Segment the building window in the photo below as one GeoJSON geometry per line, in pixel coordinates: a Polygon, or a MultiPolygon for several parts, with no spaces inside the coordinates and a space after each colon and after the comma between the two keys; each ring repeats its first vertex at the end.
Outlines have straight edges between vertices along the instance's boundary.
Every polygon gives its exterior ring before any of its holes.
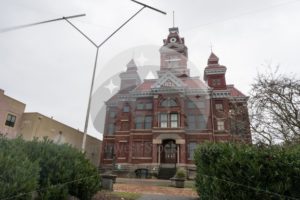
{"type": "Polygon", "coordinates": [[[141,116],[136,116],[135,121],[135,125],[136,129],[142,129],[143,127],[143,117],[141,116]]]}
{"type": "Polygon", "coordinates": [[[192,115],[188,115],[188,129],[194,130],[192,129],[198,129],[202,130],[207,128],[207,118],[206,116],[202,114],[196,115],[190,114],[192,115]]]}
{"type": "Polygon", "coordinates": [[[221,131],[225,130],[224,121],[222,120],[218,120],[217,123],[217,130],[221,131]]]}
{"type": "Polygon", "coordinates": [[[6,126],[13,127],[15,126],[16,118],[16,116],[11,114],[8,114],[7,117],[5,124],[6,126]]]}
{"type": "Polygon", "coordinates": [[[111,135],[115,132],[115,125],[112,123],[111,122],[108,126],[108,134],[111,135]]]}
{"type": "Polygon", "coordinates": [[[161,113],[160,116],[159,121],[160,119],[160,127],[163,128],[169,128],[167,127],[174,128],[178,128],[179,126],[179,118],[178,113],[173,113],[169,114],[165,113],[161,113]]]}
{"type": "Polygon", "coordinates": [[[188,115],[188,128],[191,129],[196,129],[196,119],[195,115],[188,115]]]}
{"type": "Polygon", "coordinates": [[[113,159],[114,153],[114,144],[112,143],[107,143],[104,150],[104,158],[107,159],[113,159]]]}
{"type": "Polygon", "coordinates": [[[147,110],[151,110],[152,108],[152,103],[146,103],[145,107],[146,107],[147,110]]]}
{"type": "Polygon", "coordinates": [[[152,142],[150,141],[134,141],[133,144],[133,149],[132,147],[133,152],[133,156],[136,157],[152,157],[152,142]]]}
{"type": "Polygon", "coordinates": [[[152,157],[152,142],[150,141],[146,141],[144,142],[144,146],[143,151],[144,149],[143,156],[146,157],[152,157]]]}
{"type": "Polygon", "coordinates": [[[163,107],[173,107],[177,106],[177,102],[173,99],[166,99],[164,100],[159,104],[163,107]]]}
{"type": "Polygon", "coordinates": [[[165,113],[161,113],[160,116],[160,127],[163,128],[167,128],[168,126],[168,115],[165,113]]]}
{"type": "Polygon", "coordinates": [[[123,107],[123,112],[129,112],[130,111],[130,107],[127,105],[123,107]]]}
{"type": "Polygon", "coordinates": [[[136,157],[142,157],[143,155],[143,143],[139,141],[134,141],[133,144],[133,149],[132,147],[133,151],[133,156],[136,157]]]}
{"type": "Polygon", "coordinates": [[[216,110],[218,110],[222,111],[223,109],[223,104],[221,103],[216,103],[215,106],[216,110]]]}
{"type": "Polygon", "coordinates": [[[190,108],[196,108],[196,106],[194,102],[192,101],[188,101],[188,103],[187,107],[190,108]]]}
{"type": "Polygon", "coordinates": [[[116,115],[117,114],[113,111],[111,111],[109,115],[110,118],[114,118],[116,115]]]}
{"type": "Polygon", "coordinates": [[[145,124],[144,125],[145,129],[151,129],[152,127],[152,116],[146,116],[145,119],[145,124]]]}
{"type": "Polygon", "coordinates": [[[207,117],[204,115],[200,115],[198,116],[199,122],[199,129],[201,129],[202,130],[207,128],[207,117]]]}
{"type": "Polygon", "coordinates": [[[136,110],[140,110],[144,109],[144,104],[140,103],[138,103],[136,107],[138,109],[136,110]]]}
{"type": "Polygon", "coordinates": [[[197,143],[195,142],[192,142],[188,143],[188,160],[194,160],[194,153],[197,146],[197,143]]]}
{"type": "Polygon", "coordinates": [[[127,122],[122,122],[121,125],[121,130],[124,131],[128,131],[129,129],[129,123],[127,122]]]}
{"type": "Polygon", "coordinates": [[[117,153],[119,157],[127,157],[128,153],[128,143],[126,142],[119,142],[119,147],[118,145],[117,153]]]}
{"type": "Polygon", "coordinates": [[[197,108],[204,108],[205,107],[205,103],[202,101],[197,101],[196,104],[197,108]]]}
{"type": "Polygon", "coordinates": [[[195,101],[189,100],[191,101],[188,101],[187,107],[190,109],[196,108],[201,109],[203,109],[205,107],[205,103],[202,101],[195,101]]]}
{"type": "Polygon", "coordinates": [[[177,128],[178,126],[178,114],[176,113],[171,113],[171,128],[177,128]]]}
{"type": "Polygon", "coordinates": [[[213,87],[214,86],[218,86],[221,85],[221,80],[219,79],[213,79],[212,82],[213,87]]]}
{"type": "Polygon", "coordinates": [[[247,129],[246,128],[246,124],[245,122],[231,119],[230,122],[230,130],[231,134],[236,134],[240,135],[245,134],[247,129]]]}

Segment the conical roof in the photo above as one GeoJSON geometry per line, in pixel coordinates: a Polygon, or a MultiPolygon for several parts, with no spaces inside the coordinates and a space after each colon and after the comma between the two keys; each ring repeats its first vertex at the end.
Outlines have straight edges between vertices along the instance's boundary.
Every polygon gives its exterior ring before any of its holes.
{"type": "Polygon", "coordinates": [[[208,65],[213,64],[218,64],[219,59],[212,51],[208,59],[208,65]]]}
{"type": "Polygon", "coordinates": [[[137,66],[133,58],[132,58],[127,65],[127,70],[136,70],[137,68],[137,66]]]}

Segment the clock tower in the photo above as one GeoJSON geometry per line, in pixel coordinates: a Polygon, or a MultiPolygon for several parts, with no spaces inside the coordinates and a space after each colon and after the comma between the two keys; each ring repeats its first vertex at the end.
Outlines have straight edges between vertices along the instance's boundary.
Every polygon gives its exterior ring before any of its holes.
{"type": "Polygon", "coordinates": [[[160,70],[158,73],[159,77],[161,76],[168,71],[172,72],[175,76],[180,77],[189,77],[190,73],[188,68],[187,67],[188,54],[188,50],[185,44],[185,39],[179,36],[179,31],[177,27],[172,27],[174,28],[169,28],[169,34],[167,38],[163,40],[163,45],[160,49],[160,60],[161,58],[160,66],[160,70]]]}

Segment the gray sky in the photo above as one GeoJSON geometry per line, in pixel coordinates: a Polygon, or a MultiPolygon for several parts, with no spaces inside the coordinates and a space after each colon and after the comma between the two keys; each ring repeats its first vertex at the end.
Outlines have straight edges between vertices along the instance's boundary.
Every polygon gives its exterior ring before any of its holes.
{"type": "MultiPolygon", "coordinates": [[[[200,73],[192,75],[203,77],[203,71],[210,53],[210,44],[214,45],[213,50],[220,59],[220,63],[227,66],[227,83],[233,83],[243,92],[247,95],[251,84],[258,71],[264,72],[269,64],[275,66],[279,64],[281,72],[299,75],[300,69],[298,65],[300,61],[299,53],[300,49],[300,0],[294,0],[166,0],[144,0],[142,1],[167,12],[167,16],[148,10],[144,10],[100,49],[97,85],[104,82],[99,74],[116,56],[125,51],[132,51],[133,57],[140,54],[138,46],[143,45],[151,45],[162,46],[162,41],[168,34],[168,28],[172,26],[172,11],[175,10],[175,25],[179,27],[180,35],[184,37],[189,50],[189,58],[197,67],[200,73]]],[[[0,88],[4,89],[7,95],[11,96],[27,104],[26,111],[42,113],[75,128],[83,129],[93,65],[96,49],[67,23],[63,21],[0,34],[0,88]]],[[[87,13],[86,17],[71,20],[98,44],[141,7],[129,0],[10,0],[0,0],[0,29],[74,14],[87,13]]],[[[101,135],[90,126],[89,133],[101,139],[101,135]]],[[[124,61],[122,68],[128,63],[124,61]]]]}

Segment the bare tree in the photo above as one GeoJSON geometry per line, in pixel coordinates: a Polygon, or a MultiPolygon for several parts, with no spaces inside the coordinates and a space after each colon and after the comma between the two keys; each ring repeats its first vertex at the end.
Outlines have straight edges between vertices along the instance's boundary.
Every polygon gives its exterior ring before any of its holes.
{"type": "Polygon", "coordinates": [[[281,142],[289,143],[299,141],[300,135],[300,122],[298,114],[300,109],[300,81],[295,76],[278,73],[278,66],[275,71],[271,69],[266,73],[259,73],[251,89],[251,93],[249,101],[251,127],[254,138],[258,141],[270,144],[281,142]]]}

